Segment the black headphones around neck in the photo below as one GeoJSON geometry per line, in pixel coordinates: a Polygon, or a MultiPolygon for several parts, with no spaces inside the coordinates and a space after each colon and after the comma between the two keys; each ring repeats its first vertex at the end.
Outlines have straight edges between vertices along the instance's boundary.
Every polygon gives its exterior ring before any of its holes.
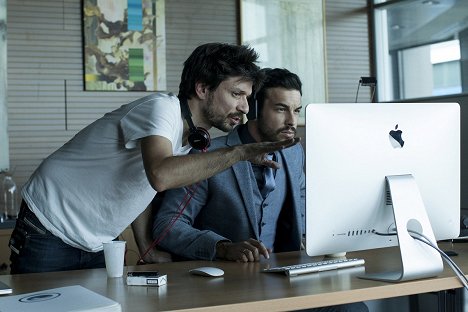
{"type": "Polygon", "coordinates": [[[211,140],[209,132],[205,129],[201,127],[196,127],[193,122],[191,117],[192,115],[186,98],[179,97],[181,112],[183,116],[186,120],[189,126],[189,130],[190,132],[188,138],[188,142],[192,148],[199,150],[206,150],[210,146],[211,140]]]}

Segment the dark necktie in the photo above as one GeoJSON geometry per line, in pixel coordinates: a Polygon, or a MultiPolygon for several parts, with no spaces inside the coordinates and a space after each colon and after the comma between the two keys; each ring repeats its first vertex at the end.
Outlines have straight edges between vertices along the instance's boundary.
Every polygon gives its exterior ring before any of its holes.
{"type": "MultiPolygon", "coordinates": [[[[270,192],[274,190],[275,186],[275,182],[274,169],[273,169],[269,167],[265,167],[263,171],[264,184],[261,190],[261,195],[262,193],[263,198],[266,198],[270,192]]],[[[267,158],[271,160],[275,160],[274,154],[269,154],[268,153],[267,158]]]]}

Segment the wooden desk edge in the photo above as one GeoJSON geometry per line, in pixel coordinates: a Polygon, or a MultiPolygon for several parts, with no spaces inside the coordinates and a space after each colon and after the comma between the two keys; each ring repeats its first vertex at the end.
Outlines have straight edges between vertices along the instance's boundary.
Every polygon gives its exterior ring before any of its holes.
{"type": "Polygon", "coordinates": [[[365,301],[376,300],[424,293],[441,291],[451,289],[462,288],[463,286],[456,277],[436,278],[433,282],[429,282],[429,279],[425,279],[399,283],[389,283],[385,285],[374,287],[370,289],[358,289],[334,292],[325,294],[316,294],[301,296],[241,303],[183,309],[177,310],[181,312],[188,311],[264,311],[283,311],[316,308],[365,301]]]}

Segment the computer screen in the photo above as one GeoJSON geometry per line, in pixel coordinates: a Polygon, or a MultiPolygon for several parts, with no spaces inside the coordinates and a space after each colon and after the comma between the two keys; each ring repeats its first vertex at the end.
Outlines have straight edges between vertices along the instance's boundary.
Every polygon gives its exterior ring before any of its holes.
{"type": "MultiPolygon", "coordinates": [[[[306,136],[306,252],[311,256],[395,246],[399,245],[402,250],[402,258],[429,257],[425,254],[435,255],[438,268],[434,271],[441,270],[442,262],[439,255],[428,246],[414,242],[405,229],[423,232],[435,241],[458,237],[460,225],[460,109],[457,103],[343,103],[339,104],[310,104],[306,106],[305,122],[306,136]],[[394,211],[404,215],[395,218],[394,211]],[[379,235],[375,233],[386,233],[390,236],[379,235]],[[419,255],[412,254],[415,249],[419,255]]],[[[401,277],[399,272],[392,272],[398,280],[426,277],[418,272],[413,276],[401,277]]],[[[428,277],[438,272],[429,272],[428,277]]]]}

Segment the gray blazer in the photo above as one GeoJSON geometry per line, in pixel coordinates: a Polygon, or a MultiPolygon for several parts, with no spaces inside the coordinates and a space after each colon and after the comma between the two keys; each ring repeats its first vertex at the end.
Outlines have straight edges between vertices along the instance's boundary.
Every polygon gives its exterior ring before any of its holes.
{"type": "MultiPolygon", "coordinates": [[[[233,242],[239,242],[252,238],[259,239],[254,203],[253,190],[257,187],[250,162],[242,161],[208,179],[191,186],[193,197],[187,205],[180,216],[159,244],[160,248],[180,257],[188,259],[195,259],[214,260],[216,252],[216,243],[221,240],[229,240],[233,242]]],[[[288,192],[277,225],[274,248],[275,252],[299,250],[304,229],[305,199],[304,153],[300,143],[292,147],[279,151],[283,161],[282,169],[286,171],[288,192]]],[[[163,197],[152,202],[158,210],[153,222],[153,237],[157,238],[163,233],[173,217],[186,205],[182,204],[189,188],[179,188],[164,192],[163,197]]],[[[212,140],[210,150],[242,144],[237,129],[226,136],[218,137],[212,140]]]]}

